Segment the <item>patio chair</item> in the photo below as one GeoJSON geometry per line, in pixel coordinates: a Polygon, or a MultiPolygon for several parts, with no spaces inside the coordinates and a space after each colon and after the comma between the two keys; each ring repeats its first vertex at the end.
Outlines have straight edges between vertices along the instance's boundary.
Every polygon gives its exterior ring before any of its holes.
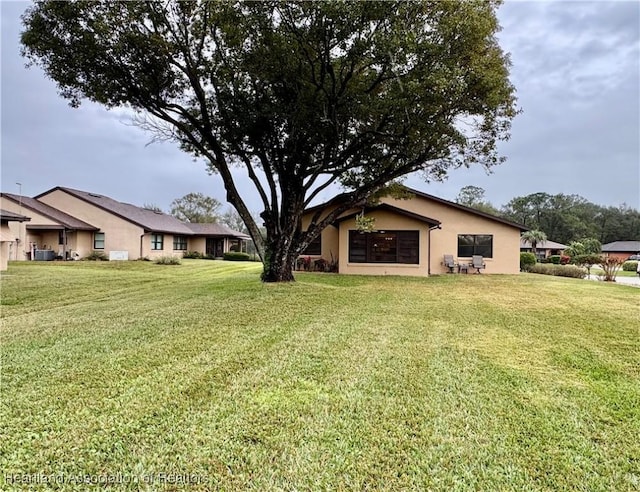
{"type": "Polygon", "coordinates": [[[481,274],[480,270],[486,268],[486,264],[485,264],[482,256],[480,255],[473,255],[472,257],[472,261],[470,266],[477,269],[476,273],[481,274]]]}
{"type": "Polygon", "coordinates": [[[454,269],[456,265],[453,258],[453,255],[449,255],[445,254],[444,257],[443,265],[449,269],[448,273],[454,273],[454,269]]]}

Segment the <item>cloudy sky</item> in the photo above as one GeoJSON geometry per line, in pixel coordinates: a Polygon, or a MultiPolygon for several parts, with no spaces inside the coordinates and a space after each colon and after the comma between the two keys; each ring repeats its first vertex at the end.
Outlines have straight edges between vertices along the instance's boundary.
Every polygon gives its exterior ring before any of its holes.
{"type": "MultiPolygon", "coordinates": [[[[623,203],[640,209],[640,1],[605,1],[590,2],[564,1],[507,1],[498,11],[503,30],[499,35],[503,48],[512,54],[512,77],[523,113],[514,121],[511,140],[500,146],[508,161],[488,175],[481,169],[457,170],[443,183],[425,183],[411,176],[406,184],[453,201],[462,186],[473,185],[486,189],[486,198],[498,207],[512,198],[536,192],[579,194],[595,204],[618,206],[623,203]]],[[[80,109],[72,109],[38,68],[26,69],[19,53],[20,16],[28,4],[20,2],[1,2],[1,190],[17,194],[21,185],[22,193],[31,197],[55,186],[66,186],[94,192],[137,205],[156,204],[167,211],[172,200],[191,192],[201,192],[225,201],[220,178],[207,175],[203,162],[195,162],[170,143],[148,145],[151,136],[128,124],[125,115],[85,102],[80,109]]],[[[240,187],[246,190],[250,208],[259,210],[259,202],[245,178],[239,175],[240,187]]]]}

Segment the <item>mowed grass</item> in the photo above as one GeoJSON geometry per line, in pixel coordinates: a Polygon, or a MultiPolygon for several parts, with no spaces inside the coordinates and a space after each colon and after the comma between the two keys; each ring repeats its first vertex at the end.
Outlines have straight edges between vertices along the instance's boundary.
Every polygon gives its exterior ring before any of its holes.
{"type": "Polygon", "coordinates": [[[57,490],[82,490],[68,477],[120,477],[122,482],[102,486],[114,490],[367,490],[638,490],[640,486],[640,291],[634,287],[537,275],[504,276],[452,275],[427,278],[364,277],[301,273],[291,285],[260,284],[258,264],[190,260],[177,267],[140,262],[13,264],[2,277],[2,398],[0,462],[2,490],[27,490],[6,477],[11,473],[66,476],[57,490]]]}

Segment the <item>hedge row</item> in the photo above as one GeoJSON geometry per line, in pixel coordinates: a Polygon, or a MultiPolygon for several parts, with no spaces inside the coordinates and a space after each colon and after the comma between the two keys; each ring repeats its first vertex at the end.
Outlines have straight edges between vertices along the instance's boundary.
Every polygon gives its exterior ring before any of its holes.
{"type": "Polygon", "coordinates": [[[530,266],[529,272],[541,274],[577,278],[585,278],[587,274],[586,270],[577,266],[569,265],[543,264],[540,263],[530,266]]]}

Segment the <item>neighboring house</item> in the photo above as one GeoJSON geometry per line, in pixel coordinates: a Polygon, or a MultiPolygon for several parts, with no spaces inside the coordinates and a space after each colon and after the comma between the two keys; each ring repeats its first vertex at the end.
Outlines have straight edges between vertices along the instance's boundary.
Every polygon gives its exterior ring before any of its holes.
{"type": "Polygon", "coordinates": [[[2,193],[2,207],[8,204],[14,207],[18,206],[30,211],[32,219],[24,234],[28,238],[27,247],[18,259],[29,259],[31,251],[37,249],[53,250],[56,257],[73,259],[85,257],[96,251],[101,252],[113,259],[153,258],[163,256],[181,256],[187,251],[198,251],[204,254],[208,239],[221,240],[220,256],[231,248],[235,241],[240,249],[249,236],[218,225],[215,234],[209,234],[212,224],[203,224],[202,234],[194,229],[195,224],[185,224],[173,216],[118,201],[102,195],[63,187],[57,187],[31,198],[2,193]]]}
{"type": "Polygon", "coordinates": [[[631,255],[640,254],[640,241],[616,241],[602,245],[602,253],[610,257],[615,257],[625,261],[631,255]]]}
{"type": "MultiPolygon", "coordinates": [[[[567,247],[566,245],[549,240],[545,240],[537,243],[536,246],[536,255],[538,259],[547,258],[553,255],[562,255],[564,251],[567,247]]],[[[522,239],[520,241],[520,252],[533,252],[530,242],[522,239]]]]}
{"type": "MultiPolygon", "coordinates": [[[[322,258],[328,261],[338,257],[339,272],[349,274],[404,275],[421,276],[446,273],[449,269],[443,264],[444,254],[453,255],[457,264],[468,265],[475,254],[483,256],[486,267],[484,273],[516,274],[520,272],[519,258],[520,234],[526,227],[486,213],[415,190],[408,189],[414,196],[407,200],[383,197],[378,205],[364,209],[365,216],[375,218],[375,231],[364,233],[358,231],[355,217],[363,211],[355,208],[341,215],[332,226],[327,227],[322,233],[319,240],[312,243],[302,256],[309,256],[313,259],[322,258]]],[[[303,218],[303,229],[307,227],[316,211],[324,209],[324,204],[307,210],[303,218]]]]}
{"type": "Polygon", "coordinates": [[[26,216],[9,211],[0,208],[0,271],[5,271],[8,267],[8,261],[13,258],[14,249],[20,242],[20,238],[15,235],[11,228],[12,224],[26,222],[30,220],[30,218],[26,216]]]}
{"type": "Polygon", "coordinates": [[[222,257],[224,253],[229,251],[236,252],[246,252],[247,246],[247,241],[250,240],[250,236],[231,229],[225,225],[213,223],[186,223],[185,225],[192,231],[195,236],[191,240],[191,250],[202,252],[213,257],[222,257]]]}

